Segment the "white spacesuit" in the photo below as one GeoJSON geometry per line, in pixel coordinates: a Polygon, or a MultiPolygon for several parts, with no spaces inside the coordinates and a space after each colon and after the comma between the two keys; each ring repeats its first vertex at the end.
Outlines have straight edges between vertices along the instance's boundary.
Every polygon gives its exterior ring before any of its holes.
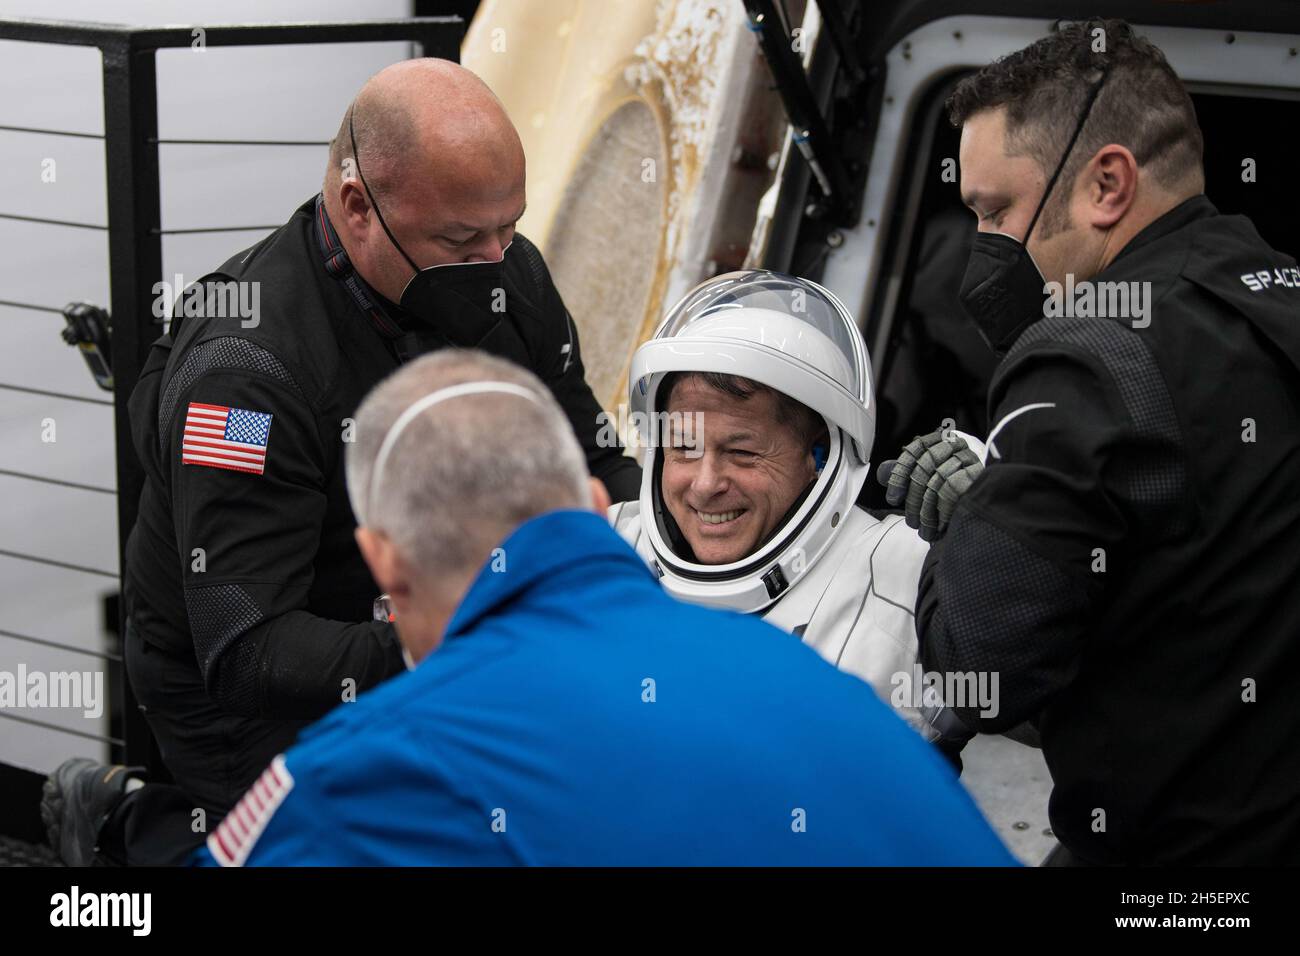
{"type": "Polygon", "coordinates": [[[925,725],[910,692],[917,655],[914,613],[920,571],[928,546],[898,515],[880,520],[854,504],[870,471],[869,457],[874,438],[875,408],[866,347],[848,311],[831,293],[812,282],[768,272],[735,272],[709,280],[688,294],[632,359],[629,392],[632,415],[646,447],[640,499],[611,507],[611,523],[660,576],[663,586],[682,600],[762,615],[767,621],[801,638],[834,665],[867,681],[906,720],[920,730],[925,725]],[[814,452],[819,465],[815,480],[770,534],[748,556],[729,564],[699,564],[665,504],[660,488],[665,410],[656,407],[657,391],[666,374],[715,372],[744,377],[797,400],[826,420],[828,443],[814,452]]]}

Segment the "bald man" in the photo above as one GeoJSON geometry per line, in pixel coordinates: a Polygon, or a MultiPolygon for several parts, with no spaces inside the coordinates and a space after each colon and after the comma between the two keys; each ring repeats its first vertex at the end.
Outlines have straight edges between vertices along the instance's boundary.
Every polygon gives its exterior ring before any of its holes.
{"type": "MultiPolygon", "coordinates": [[[[132,684],[174,779],[211,821],[226,811],[305,724],[404,668],[391,624],[373,619],[378,590],[354,542],[355,521],[346,496],[342,461],[355,429],[353,414],[368,390],[409,358],[448,346],[475,347],[525,366],[550,388],[582,445],[589,469],[618,501],[638,495],[640,471],[621,449],[597,443],[599,406],[585,381],[576,331],[537,248],[515,229],[525,207],[525,159],[517,133],[499,101],[477,77],[452,62],[423,58],[392,65],[369,80],[346,111],[332,146],[322,192],[301,206],[283,227],[230,259],[178,302],[169,335],[159,339],[130,402],[133,438],[148,477],[126,553],[127,665],[132,684]]],[[[129,777],[82,762],[53,777],[53,802],[66,806],[68,793],[86,794],[83,805],[107,805],[129,777]]]]}

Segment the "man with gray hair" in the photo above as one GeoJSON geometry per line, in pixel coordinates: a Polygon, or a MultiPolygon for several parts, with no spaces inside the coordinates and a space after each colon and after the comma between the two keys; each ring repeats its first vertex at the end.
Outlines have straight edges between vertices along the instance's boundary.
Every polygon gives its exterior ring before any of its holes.
{"type": "Polygon", "coordinates": [[[232,865],[1010,864],[1012,860],[938,756],[887,711],[866,685],[825,663],[810,649],[756,618],[675,602],[603,517],[610,496],[587,472],[581,449],[557,401],[532,373],[481,352],[450,350],[420,359],[390,377],[362,402],[346,464],[348,491],[359,522],[356,538],[377,582],[388,594],[409,671],[330,714],[269,767],[208,840],[196,863],[232,865]]]}
{"type": "Polygon", "coordinates": [[[515,365],[481,353],[458,351],[430,357],[376,389],[359,411],[356,440],[347,457],[346,472],[350,500],[358,521],[357,544],[403,626],[397,629],[408,668],[414,666],[436,647],[452,610],[489,554],[504,568],[507,555],[494,549],[513,529],[535,515],[562,509],[608,508],[610,499],[602,482],[589,476],[581,451],[556,402],[539,388],[536,377],[515,365]],[[486,437],[499,454],[485,460],[482,451],[486,437]],[[436,406],[456,399],[454,407],[434,410],[436,406]]]}

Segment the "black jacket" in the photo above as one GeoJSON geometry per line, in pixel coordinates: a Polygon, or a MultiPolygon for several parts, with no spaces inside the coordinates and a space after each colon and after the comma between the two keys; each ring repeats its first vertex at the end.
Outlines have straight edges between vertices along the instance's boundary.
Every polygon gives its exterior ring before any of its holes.
{"type": "Polygon", "coordinates": [[[998,368],[990,390],[991,449],[987,469],[958,504],[945,538],[931,550],[923,571],[917,616],[923,662],[929,670],[998,673],[1001,710],[994,717],[957,709],[968,725],[989,733],[1034,718],[1054,784],[1049,811],[1053,830],[1070,851],[1088,862],[1195,863],[1300,862],[1300,355],[1300,274],[1294,260],[1269,248],[1245,217],[1222,215],[1200,195],[1168,212],[1134,238],[1096,282],[1151,282],[1149,326],[1135,327],[1133,318],[1044,318],[1027,329],[998,368]]]}
{"type": "MultiPolygon", "coordinates": [[[[352,417],[365,394],[410,355],[448,344],[436,331],[404,319],[391,304],[363,311],[353,291],[380,301],[364,285],[350,289],[324,265],[332,230],[315,198],[301,206],[284,226],[201,281],[210,293],[203,317],[176,318],[170,334],[157,341],[130,403],[134,443],[147,476],[136,525],[127,543],[125,585],[129,612],[143,639],[175,655],[192,655],[208,693],[231,713],[272,718],[316,718],[342,699],[347,680],[360,691],[403,669],[393,627],[371,620],[377,588],[353,541],[355,522],[345,490],[343,452],[352,417]],[[245,425],[269,421],[262,474],[183,461],[182,438],[188,418],[206,406],[259,413],[238,418],[245,425]],[[240,316],[212,317],[220,308],[216,281],[230,279],[260,289],[257,325],[240,316]]],[[[507,316],[478,346],[525,366],[546,382],[568,415],[595,476],[603,479],[616,501],[639,494],[640,468],[617,447],[599,447],[599,407],[585,380],[576,331],[536,247],[517,235],[504,264],[507,316]]]]}

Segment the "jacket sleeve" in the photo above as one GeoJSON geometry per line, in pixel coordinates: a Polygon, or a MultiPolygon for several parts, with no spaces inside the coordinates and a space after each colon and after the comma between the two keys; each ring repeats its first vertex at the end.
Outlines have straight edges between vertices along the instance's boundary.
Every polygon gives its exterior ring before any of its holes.
{"type": "Polygon", "coordinates": [[[201,867],[338,865],[347,861],[338,855],[338,830],[323,810],[313,774],[301,768],[300,750],[296,748],[288,753],[277,756],[190,859],[190,865],[201,867]]]}
{"type": "Polygon", "coordinates": [[[392,625],[380,622],[339,622],[318,617],[306,610],[326,505],[323,445],[310,406],[286,366],[271,352],[241,337],[212,338],[193,347],[177,367],[159,400],[159,415],[186,606],[195,653],[208,693],[226,710],[239,715],[314,720],[342,701],[345,689],[365,690],[404,668],[392,625]],[[211,426],[213,409],[230,409],[231,436],[264,442],[265,459],[260,471],[245,458],[213,441],[222,434],[211,426]]]}
{"type": "Polygon", "coordinates": [[[1119,578],[1136,544],[1178,508],[1185,481],[1174,409],[1158,368],[1135,332],[1115,323],[1093,320],[1040,321],[1026,332],[1006,360],[992,386],[988,467],[958,504],[945,537],[934,545],[923,566],[917,611],[921,658],[928,671],[983,674],[998,681],[992,709],[949,703],[965,724],[982,732],[1001,732],[1037,715],[1047,701],[1073,680],[1089,633],[1106,601],[1107,581],[1119,578]]]}
{"type": "Polygon", "coordinates": [[[198,865],[293,866],[505,865],[525,862],[509,840],[493,829],[493,811],[443,776],[441,761],[429,757],[439,749],[430,735],[438,729],[390,717],[391,711],[357,720],[346,710],[334,714],[286,754],[278,757],[208,839],[205,850],[192,861],[198,865]]]}
{"type": "Polygon", "coordinates": [[[522,243],[544,320],[549,328],[557,329],[549,361],[535,370],[550,388],[564,410],[583,448],[591,474],[605,484],[614,503],[634,500],[640,495],[641,470],[634,459],[627,455],[621,443],[605,441],[601,436],[611,433],[612,429],[602,428],[605,413],[587,383],[580,351],[577,328],[553,282],[539,250],[526,238],[517,235],[516,242],[522,243]]]}

